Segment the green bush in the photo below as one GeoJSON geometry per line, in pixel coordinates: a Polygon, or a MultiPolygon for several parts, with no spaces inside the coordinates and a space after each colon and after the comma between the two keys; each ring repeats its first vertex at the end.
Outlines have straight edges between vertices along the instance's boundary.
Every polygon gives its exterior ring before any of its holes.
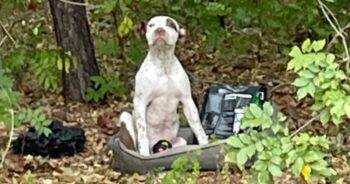
{"type": "Polygon", "coordinates": [[[87,101],[89,101],[93,100],[96,102],[102,99],[108,94],[112,94],[116,96],[120,96],[124,94],[124,86],[122,82],[120,81],[118,73],[116,73],[110,74],[112,73],[101,76],[94,76],[90,79],[94,82],[94,86],[87,89],[86,97],[85,97],[87,101]]]}
{"type": "Polygon", "coordinates": [[[330,168],[327,159],[330,155],[327,152],[329,148],[329,142],[326,136],[313,136],[303,133],[294,137],[290,136],[288,128],[283,126],[285,118],[281,113],[278,113],[277,118],[273,118],[273,108],[269,103],[265,103],[262,110],[255,103],[249,106],[244,108],[244,117],[241,126],[249,129],[246,133],[236,136],[232,136],[226,141],[230,148],[226,156],[226,161],[236,163],[242,171],[245,167],[245,163],[255,155],[257,155],[257,159],[252,168],[253,174],[251,178],[254,183],[258,182],[262,184],[269,183],[281,176],[283,172],[291,172],[296,176],[302,175],[306,181],[317,179],[323,179],[332,175],[336,174],[334,170],[330,168]],[[253,128],[261,127],[262,131],[253,130],[253,128]]]}
{"type": "Polygon", "coordinates": [[[7,127],[15,127],[19,126],[23,122],[30,122],[31,126],[33,126],[39,133],[43,133],[47,136],[52,132],[47,127],[52,122],[48,118],[46,114],[39,109],[33,110],[30,108],[22,108],[18,101],[21,95],[19,92],[13,90],[13,80],[6,75],[0,64],[0,123],[3,123],[7,127]],[[11,111],[15,112],[17,113],[11,113],[11,111]]]}
{"type": "Polygon", "coordinates": [[[322,51],[325,45],[325,40],[314,41],[312,42],[308,39],[303,42],[301,49],[295,45],[289,55],[293,58],[288,64],[288,69],[298,73],[298,78],[296,78],[293,84],[298,88],[297,94],[300,100],[308,95],[314,98],[315,102],[312,107],[316,111],[320,111],[320,120],[325,125],[331,120],[336,124],[341,124],[344,120],[344,118],[350,118],[350,99],[349,94],[350,90],[350,86],[346,81],[348,78],[346,74],[349,70],[344,63],[338,60],[334,54],[322,51]]]}

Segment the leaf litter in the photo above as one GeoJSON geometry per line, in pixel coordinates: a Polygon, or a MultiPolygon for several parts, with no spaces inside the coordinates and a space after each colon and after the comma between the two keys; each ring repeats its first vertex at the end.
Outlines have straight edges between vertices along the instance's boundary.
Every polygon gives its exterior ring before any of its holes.
{"type": "MultiPolygon", "coordinates": [[[[136,174],[127,174],[123,175],[117,171],[113,171],[108,164],[109,158],[104,151],[105,146],[111,136],[117,132],[120,126],[118,116],[123,110],[132,111],[133,79],[137,70],[137,65],[122,62],[114,58],[102,56],[98,58],[101,68],[113,68],[113,71],[122,71],[121,78],[129,92],[123,97],[109,97],[105,103],[72,103],[64,104],[63,96],[55,94],[45,94],[33,86],[37,86],[30,76],[18,87],[25,95],[22,101],[27,104],[34,104],[47,107],[50,117],[63,121],[65,125],[79,124],[85,130],[87,139],[85,151],[72,157],[65,157],[58,159],[50,159],[37,156],[7,154],[5,166],[0,173],[0,183],[23,184],[39,183],[44,184],[67,183],[145,183],[147,176],[136,174]]],[[[199,40],[194,41],[190,38],[177,49],[177,54],[185,69],[195,76],[198,80],[191,79],[193,95],[199,105],[201,105],[205,90],[212,84],[200,80],[215,81],[231,84],[264,84],[272,91],[271,98],[287,116],[287,123],[291,131],[295,130],[310,118],[311,112],[310,106],[312,99],[306,99],[298,102],[296,98],[296,89],[290,85],[296,75],[286,71],[288,57],[281,55],[270,56],[269,45],[266,41],[260,52],[260,61],[252,54],[239,56],[233,61],[224,61],[217,56],[221,53],[203,53],[204,43],[199,40]]],[[[340,176],[336,184],[350,182],[349,151],[349,140],[347,136],[337,153],[342,157],[332,157],[332,164],[340,176]]],[[[201,173],[197,183],[224,183],[224,177],[217,171],[206,171],[201,173]]],[[[230,173],[230,183],[248,183],[248,171],[230,173]]],[[[275,183],[288,184],[304,182],[299,179],[285,172],[275,183]]],[[[327,130],[316,124],[313,126],[309,126],[305,131],[331,134],[333,128],[331,124],[327,130]]],[[[111,34],[107,29],[98,29],[98,25],[92,24],[94,36],[107,36],[111,34]]],[[[5,128],[0,125],[0,145],[5,145],[8,135],[5,128]]],[[[23,125],[15,130],[16,135],[25,131],[27,127],[23,125]]],[[[333,144],[338,144],[335,135],[331,139],[333,144]]]]}

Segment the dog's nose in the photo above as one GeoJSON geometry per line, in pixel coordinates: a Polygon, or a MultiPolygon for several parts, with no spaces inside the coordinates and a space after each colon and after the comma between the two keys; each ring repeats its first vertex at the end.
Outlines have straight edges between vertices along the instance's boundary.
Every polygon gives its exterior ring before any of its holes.
{"type": "Polygon", "coordinates": [[[157,28],[155,31],[156,34],[159,35],[165,35],[165,29],[163,28],[157,28]]]}

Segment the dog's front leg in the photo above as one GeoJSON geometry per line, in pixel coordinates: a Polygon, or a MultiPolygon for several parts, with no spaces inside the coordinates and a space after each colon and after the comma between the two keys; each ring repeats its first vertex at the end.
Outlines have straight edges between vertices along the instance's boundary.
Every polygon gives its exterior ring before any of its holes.
{"type": "Polygon", "coordinates": [[[151,155],[150,154],[149,146],[149,142],[147,134],[146,115],[146,110],[147,104],[141,100],[135,99],[134,102],[134,108],[135,120],[137,131],[137,137],[138,149],[140,153],[141,154],[147,156],[151,155]]]}
{"type": "Polygon", "coordinates": [[[196,136],[198,140],[199,144],[203,145],[204,144],[208,144],[208,136],[206,135],[204,130],[201,124],[198,111],[192,98],[190,97],[192,96],[187,95],[182,101],[184,113],[189,124],[191,128],[196,136]]]}
{"type": "Polygon", "coordinates": [[[153,91],[152,85],[153,87],[152,79],[151,81],[148,74],[148,76],[141,72],[136,76],[135,91],[135,95],[133,100],[134,106],[134,112],[133,112],[137,133],[137,146],[139,153],[143,155],[148,156],[150,155],[149,140],[147,133],[147,125],[146,114],[147,108],[151,100],[153,91]]]}

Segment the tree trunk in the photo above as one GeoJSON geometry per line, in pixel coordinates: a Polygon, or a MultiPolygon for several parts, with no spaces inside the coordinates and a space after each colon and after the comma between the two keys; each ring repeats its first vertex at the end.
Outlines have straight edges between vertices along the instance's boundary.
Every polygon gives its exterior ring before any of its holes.
{"type": "MultiPolygon", "coordinates": [[[[98,67],[95,56],[94,48],[87,19],[86,11],[84,6],[73,5],[65,3],[59,0],[49,0],[50,8],[53,20],[57,43],[65,52],[70,51],[73,56],[77,57],[78,61],[78,68],[70,67],[70,72],[66,73],[63,69],[63,91],[65,100],[83,102],[86,90],[92,83],[90,77],[99,74],[98,67]]],[[[72,0],[75,2],[84,2],[84,0],[72,0]]]]}

